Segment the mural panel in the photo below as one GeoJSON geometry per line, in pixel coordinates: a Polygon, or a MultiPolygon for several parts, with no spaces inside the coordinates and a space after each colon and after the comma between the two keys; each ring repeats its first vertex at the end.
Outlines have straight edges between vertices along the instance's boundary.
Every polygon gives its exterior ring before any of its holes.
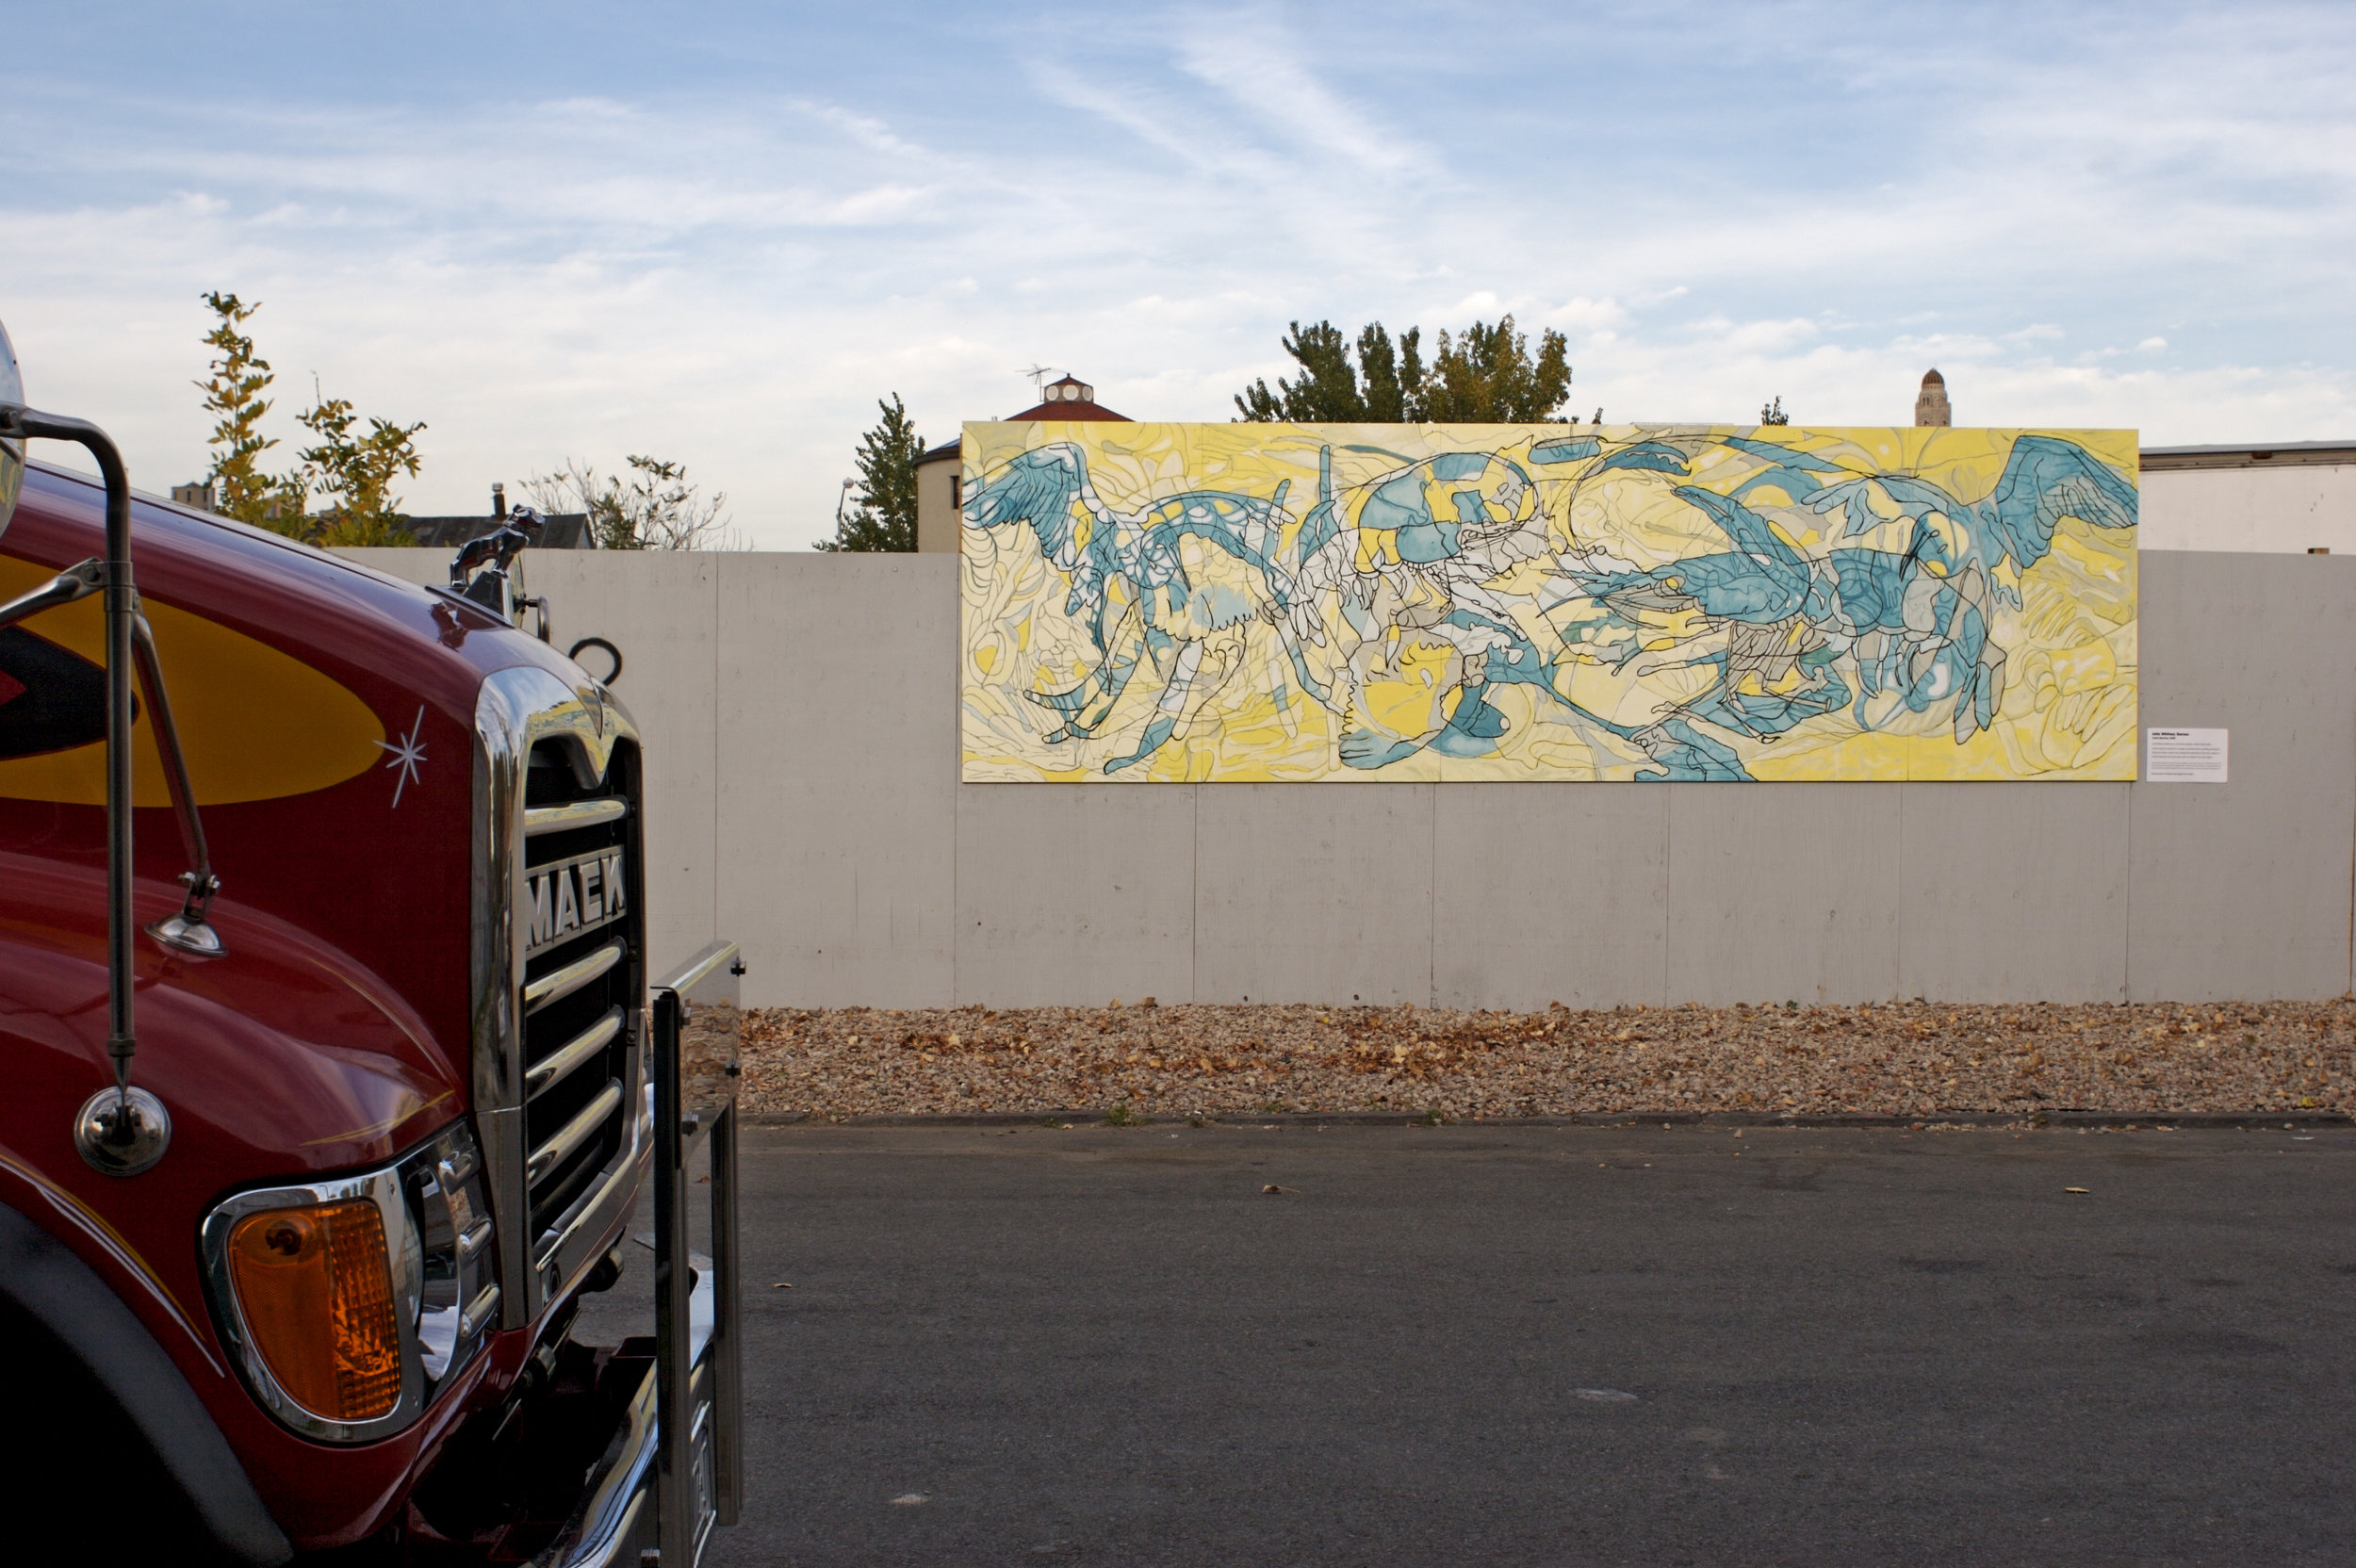
{"type": "Polygon", "coordinates": [[[1321,426],[1047,422],[968,424],[963,441],[961,738],[967,781],[2134,779],[2135,776],[2137,443],[2134,432],[1652,426],[1321,426]]]}

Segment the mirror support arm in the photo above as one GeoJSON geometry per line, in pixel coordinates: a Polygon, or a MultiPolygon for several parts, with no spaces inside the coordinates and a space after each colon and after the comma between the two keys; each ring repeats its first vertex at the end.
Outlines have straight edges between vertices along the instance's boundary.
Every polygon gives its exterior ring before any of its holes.
{"type": "Polygon", "coordinates": [[[133,864],[132,680],[134,629],[139,611],[130,559],[130,498],[126,473],[116,447],[100,428],[87,421],[42,413],[19,404],[0,405],[0,437],[58,439],[82,446],[97,462],[105,485],[106,556],[100,569],[105,603],[109,1019],[108,1053],[114,1064],[120,1122],[131,1119],[130,1068],[136,1050],[131,897],[133,864]]]}
{"type": "Polygon", "coordinates": [[[101,590],[104,584],[104,562],[93,557],[59,573],[47,583],[0,605],[0,629],[7,628],[43,611],[78,600],[101,590]]]}
{"type": "MultiPolygon", "coordinates": [[[[96,592],[103,593],[106,660],[106,722],[108,1054],[113,1066],[114,1087],[92,1096],[76,1114],[73,1139],[86,1162],[108,1176],[134,1177],[155,1167],[171,1144],[170,1114],[153,1094],[131,1086],[131,1067],[137,1050],[132,897],[134,866],[133,667],[141,616],[131,560],[131,501],[126,471],[118,449],[102,429],[88,421],[40,412],[17,402],[0,402],[0,439],[57,439],[80,445],[96,460],[105,488],[105,555],[92,580],[90,563],[62,574],[44,588],[7,607],[18,617],[96,592]]],[[[152,684],[151,709],[164,709],[159,679],[152,684]]],[[[168,715],[157,718],[158,737],[170,732],[168,715]]]]}
{"type": "Polygon", "coordinates": [[[148,927],[149,933],[165,945],[199,956],[219,956],[225,951],[221,937],[206,922],[209,904],[221,886],[210,862],[209,848],[167,694],[152,628],[142,613],[135,621],[135,651],[140,681],[148,696],[149,710],[190,869],[179,878],[187,890],[181,913],[148,927]]]}
{"type": "MultiPolygon", "coordinates": [[[[163,678],[161,663],[151,626],[141,612],[134,625],[134,653],[139,683],[144,687],[167,779],[190,868],[180,879],[188,890],[180,915],[147,927],[151,935],[168,946],[200,956],[219,956],[225,949],[218,934],[205,921],[210,903],[221,886],[210,863],[209,849],[163,678]]],[[[94,557],[58,574],[48,583],[0,605],[0,629],[49,609],[79,600],[102,590],[105,577],[105,563],[94,557]]]]}

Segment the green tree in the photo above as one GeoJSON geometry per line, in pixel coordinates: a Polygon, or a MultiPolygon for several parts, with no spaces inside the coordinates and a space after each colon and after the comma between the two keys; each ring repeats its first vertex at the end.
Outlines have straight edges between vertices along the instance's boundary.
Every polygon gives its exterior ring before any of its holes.
{"type": "Polygon", "coordinates": [[[925,449],[896,391],[888,401],[877,402],[881,416],[877,424],[863,434],[855,455],[857,476],[848,492],[849,514],[839,513],[836,538],[817,544],[818,550],[832,552],[913,552],[917,547],[917,463],[925,449]]]}
{"type": "Polygon", "coordinates": [[[1492,326],[1477,322],[1455,340],[1443,329],[1415,418],[1431,423],[1530,423],[1553,421],[1566,400],[1572,378],[1564,335],[1549,328],[1542,333],[1538,355],[1530,355],[1526,335],[1515,332],[1513,318],[1508,314],[1492,326]]]}
{"type": "Polygon", "coordinates": [[[1759,419],[1760,426],[1789,426],[1790,416],[1783,409],[1779,394],[1771,404],[1762,405],[1759,419]]]}
{"type": "Polygon", "coordinates": [[[254,340],[240,329],[262,307],[259,301],[248,306],[236,294],[212,291],[201,297],[216,316],[216,325],[203,341],[216,351],[209,380],[194,384],[206,394],[204,410],[218,416],[208,443],[213,454],[206,480],[215,489],[215,511],[237,520],[299,537],[308,530],[303,508],[306,494],[298,475],[272,476],[263,472],[258,461],[278,440],[260,434],[259,424],[272,404],[263,396],[274,380],[270,363],[256,355],[254,340]]]}
{"type": "Polygon", "coordinates": [[[1573,380],[1563,334],[1543,331],[1535,358],[1509,315],[1493,326],[1477,322],[1458,338],[1442,330],[1429,368],[1421,359],[1421,328],[1410,328],[1395,341],[1379,320],[1363,328],[1355,341],[1355,360],[1342,333],[1326,320],[1304,329],[1294,321],[1280,344],[1302,369],[1298,380],[1279,379],[1273,393],[1261,379],[1235,397],[1239,419],[1259,422],[1545,422],[1556,419],[1573,380]]]}
{"type": "Polygon", "coordinates": [[[1234,400],[1244,420],[1258,422],[1356,422],[1366,418],[1364,398],[1343,333],[1323,319],[1305,329],[1294,320],[1280,344],[1303,371],[1297,381],[1278,380],[1276,393],[1270,394],[1265,380],[1259,380],[1234,400]]]}
{"type": "Polygon", "coordinates": [[[725,514],[726,493],[704,498],[681,463],[634,453],[625,459],[631,477],[599,476],[594,468],[569,460],[556,474],[532,478],[525,486],[536,504],[547,513],[584,512],[597,548],[637,550],[687,550],[734,547],[735,538],[725,514]]]}
{"type": "Polygon", "coordinates": [[[261,309],[261,302],[247,305],[236,294],[214,291],[201,296],[217,319],[204,341],[216,351],[210,380],[195,384],[206,394],[204,408],[218,416],[208,443],[214,454],[206,480],[215,487],[217,513],[317,544],[364,546],[405,543],[407,537],[392,485],[402,474],[414,478],[420,469],[413,436],[427,427],[421,422],[404,426],[370,416],[366,433],[359,433],[360,417],[348,399],[328,399],[315,385],[314,407],[296,417],[316,437],[314,445],[299,449],[300,467],[282,476],[264,473],[259,459],[279,442],[261,433],[260,423],[272,405],[265,396],[275,375],[242,327],[261,309]],[[333,499],[328,511],[306,516],[305,503],[314,490],[333,499]]]}
{"type": "Polygon", "coordinates": [[[426,427],[423,422],[403,426],[370,416],[367,434],[354,434],[359,418],[350,400],[315,394],[315,406],[297,417],[319,439],[316,445],[300,449],[303,485],[332,498],[332,505],[316,520],[314,542],[325,546],[378,546],[408,543],[399,501],[390,487],[402,475],[416,477],[421,464],[412,437],[426,427]]]}
{"type": "Polygon", "coordinates": [[[1400,336],[1396,351],[1387,331],[1378,320],[1363,329],[1358,339],[1358,362],[1364,381],[1365,417],[1368,422],[1401,423],[1412,417],[1406,410],[1422,386],[1424,373],[1419,352],[1420,328],[1411,328],[1400,336]]]}

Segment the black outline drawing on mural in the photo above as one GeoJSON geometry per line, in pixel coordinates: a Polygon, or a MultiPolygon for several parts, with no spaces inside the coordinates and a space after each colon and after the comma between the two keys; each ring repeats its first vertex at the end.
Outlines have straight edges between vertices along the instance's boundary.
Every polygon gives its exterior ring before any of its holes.
{"type": "Polygon", "coordinates": [[[1098,737],[1142,668],[1162,684],[1130,747],[1102,764],[1117,775],[1186,736],[1242,667],[1253,626],[1271,629],[1298,688],[1338,720],[1337,761],[1373,772],[1427,750],[1462,759],[1493,755],[1511,723],[1488,696],[1517,683],[1599,753],[1632,763],[1638,779],[1749,780],[1739,744],[1770,744],[1808,721],[1843,712],[1860,734],[1903,714],[1939,716],[1959,745],[1991,726],[2004,701],[2007,659],[1993,631],[1999,606],[2021,607],[2019,580],[2046,557],[2066,516],[2106,531],[2135,527],[2134,484],[2076,443],[2049,434],[2014,437],[2001,478],[1986,498],[1968,502],[1917,474],[1857,470],[1795,444],[1808,432],[1736,433],[1660,428],[1607,436],[1519,434],[1500,448],[1410,459],[1369,446],[1338,449],[1394,464],[1362,483],[1336,488],[1333,447],[1321,451],[1317,502],[1297,522],[1286,508],[1288,482],[1264,497],[1195,489],[1122,513],[1096,495],[1079,445],[1053,442],[1002,463],[970,489],[963,522],[975,531],[1027,528],[1042,559],[1070,581],[1063,611],[1087,628],[1096,661],[1075,686],[1023,694],[1061,720],[1043,739],[1056,745],[1098,737]],[[1646,567],[1612,555],[1610,540],[1581,541],[1570,521],[1583,487],[1612,477],[1649,476],[1701,516],[1722,545],[1646,567]],[[1697,689],[1630,724],[1571,697],[1574,667],[1632,681],[1685,670],[1697,689]],[[1779,511],[1806,510],[1825,546],[1807,551],[1748,503],[1763,490],[1779,511]],[[1713,446],[1748,461],[1730,491],[1692,482],[1697,458],[1713,446]]]}

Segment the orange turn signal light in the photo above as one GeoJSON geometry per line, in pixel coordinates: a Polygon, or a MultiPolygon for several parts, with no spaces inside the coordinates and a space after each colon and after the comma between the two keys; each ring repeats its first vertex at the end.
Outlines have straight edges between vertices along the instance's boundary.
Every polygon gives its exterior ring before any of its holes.
{"type": "Polygon", "coordinates": [[[232,1230],[226,1254],[241,1316],[253,1344],[286,1395],[317,1416],[341,1422],[363,1421],[387,1415],[400,1401],[401,1359],[382,1214],[373,1201],[353,1201],[256,1213],[241,1218],[232,1230]]]}

